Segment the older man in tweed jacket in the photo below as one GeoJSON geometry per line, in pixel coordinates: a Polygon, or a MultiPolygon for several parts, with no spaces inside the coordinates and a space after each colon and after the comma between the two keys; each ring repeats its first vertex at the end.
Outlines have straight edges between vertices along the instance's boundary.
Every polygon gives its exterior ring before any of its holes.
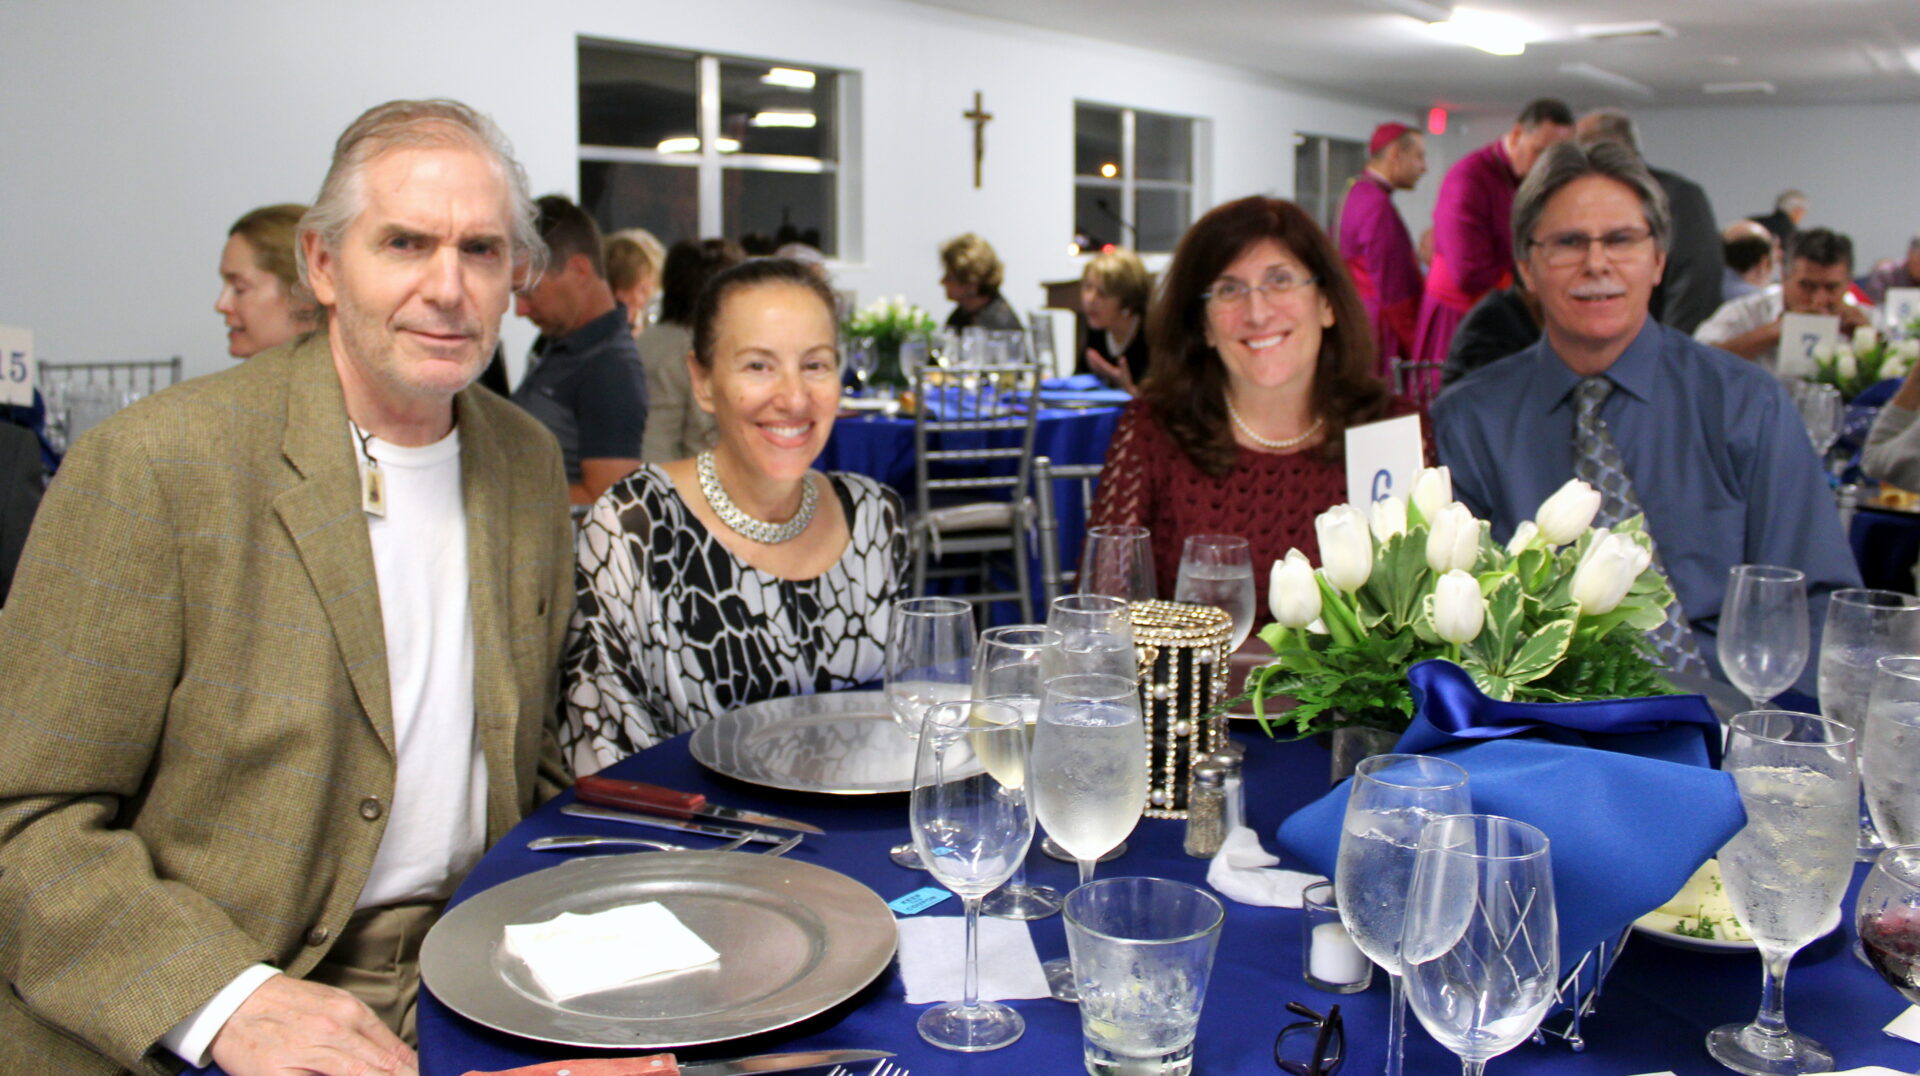
{"type": "Polygon", "coordinates": [[[79,441],[46,498],[0,624],[8,661],[0,690],[0,924],[0,1072],[164,1072],[211,1057],[236,1076],[282,1071],[414,1073],[415,1060],[396,1033],[410,988],[401,969],[364,967],[367,949],[412,942],[482,846],[499,838],[560,775],[549,727],[556,663],[572,598],[565,478],[552,436],[509,404],[468,385],[491,353],[513,280],[535,248],[524,181],[489,121],[453,102],[395,102],[368,112],[342,136],[320,198],[301,230],[303,269],[331,324],[313,337],[138,403],[79,441]]]}

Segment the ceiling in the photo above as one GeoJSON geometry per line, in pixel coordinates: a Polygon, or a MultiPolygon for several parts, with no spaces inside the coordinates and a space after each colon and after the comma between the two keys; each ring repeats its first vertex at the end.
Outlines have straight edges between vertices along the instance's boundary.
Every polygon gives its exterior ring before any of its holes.
{"type": "Polygon", "coordinates": [[[1447,0],[1181,0],[1177,5],[1165,0],[916,0],[924,4],[1246,68],[1354,99],[1417,110],[1439,104],[1466,111],[1509,111],[1531,96],[1560,96],[1579,109],[1596,106],[1667,107],[1731,104],[1819,104],[1920,101],[1920,2],[1909,0],[1475,0],[1456,5],[1447,0]],[[1450,9],[1508,16],[1526,25],[1530,40],[1521,56],[1499,56],[1438,39],[1422,21],[1402,11],[1450,9]],[[1659,21],[1673,36],[1587,40],[1576,26],[1659,21]],[[1771,82],[1774,93],[1707,94],[1704,83],[1771,82]],[[1608,81],[1611,75],[1638,85],[1608,81]]]}

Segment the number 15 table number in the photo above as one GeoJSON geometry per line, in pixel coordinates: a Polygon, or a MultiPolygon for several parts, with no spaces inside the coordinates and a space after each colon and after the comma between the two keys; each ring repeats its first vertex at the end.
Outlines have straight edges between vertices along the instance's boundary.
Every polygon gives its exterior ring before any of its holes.
{"type": "Polygon", "coordinates": [[[29,406],[33,403],[34,381],[33,334],[29,329],[0,325],[0,403],[29,406]]]}

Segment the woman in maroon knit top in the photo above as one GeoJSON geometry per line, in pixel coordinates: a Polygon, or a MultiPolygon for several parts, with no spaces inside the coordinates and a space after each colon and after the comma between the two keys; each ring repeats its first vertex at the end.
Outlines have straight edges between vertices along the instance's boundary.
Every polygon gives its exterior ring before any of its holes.
{"type": "MultiPolygon", "coordinates": [[[[1347,499],[1342,447],[1346,428],[1416,411],[1373,376],[1374,348],[1364,309],[1331,241],[1302,209],[1285,200],[1251,197],[1216,207],[1182,237],[1148,317],[1151,377],[1121,418],[1107,455],[1090,524],[1141,524],[1151,531],[1158,594],[1172,595],[1185,537],[1203,533],[1240,534],[1251,544],[1257,595],[1265,595],[1271,564],[1295,546],[1318,564],[1313,517],[1347,499]]],[[[1256,601],[1256,625],[1271,620],[1264,601],[1256,601]]]]}

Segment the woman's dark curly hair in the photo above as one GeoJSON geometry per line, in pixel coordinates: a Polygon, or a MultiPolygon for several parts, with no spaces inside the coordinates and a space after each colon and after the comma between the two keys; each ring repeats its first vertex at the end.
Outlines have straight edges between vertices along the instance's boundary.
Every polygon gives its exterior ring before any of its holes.
{"type": "Polygon", "coordinates": [[[1391,399],[1386,387],[1373,373],[1376,353],[1367,315],[1338,252],[1322,228],[1301,207],[1284,200],[1254,196],[1223,204],[1207,213],[1183,235],[1150,309],[1146,327],[1154,372],[1141,391],[1167,436],[1204,472],[1218,477],[1231,471],[1238,452],[1225,407],[1227,375],[1222,359],[1207,340],[1207,301],[1203,296],[1232,262],[1260,240],[1272,239],[1303,263],[1333,310],[1334,326],[1324,331],[1312,386],[1312,412],[1325,421],[1323,443],[1315,450],[1334,460],[1341,456],[1345,429],[1384,417],[1391,399]]]}

